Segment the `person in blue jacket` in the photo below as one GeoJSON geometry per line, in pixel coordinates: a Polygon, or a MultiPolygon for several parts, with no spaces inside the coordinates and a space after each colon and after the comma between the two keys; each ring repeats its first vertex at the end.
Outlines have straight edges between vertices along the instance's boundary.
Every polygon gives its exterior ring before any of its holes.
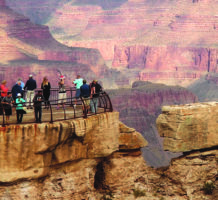
{"type": "Polygon", "coordinates": [[[16,100],[17,96],[17,95],[19,92],[22,96],[22,91],[21,82],[20,81],[16,81],[18,82],[12,87],[12,91],[11,89],[13,99],[16,100]]]}
{"type": "Polygon", "coordinates": [[[89,85],[87,83],[86,85],[86,80],[83,80],[83,84],[80,88],[80,96],[83,100],[84,103],[83,108],[83,112],[85,115],[85,110],[87,114],[88,112],[88,111],[90,108],[90,99],[91,89],[89,85]]]}

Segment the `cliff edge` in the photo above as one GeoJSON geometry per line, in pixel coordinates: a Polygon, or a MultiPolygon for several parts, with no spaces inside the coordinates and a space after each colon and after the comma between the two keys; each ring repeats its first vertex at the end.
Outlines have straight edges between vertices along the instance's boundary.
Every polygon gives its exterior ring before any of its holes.
{"type": "Polygon", "coordinates": [[[101,114],[84,119],[69,120],[50,124],[9,126],[0,130],[0,199],[11,199],[15,200],[26,199],[37,199],[41,200],[48,199],[88,199],[97,200],[102,199],[131,200],[136,199],[151,200],[197,200],[201,199],[208,200],[218,199],[218,169],[217,122],[218,108],[218,102],[200,103],[177,106],[162,107],[162,113],[157,120],[157,124],[160,135],[164,137],[164,149],[183,152],[182,156],[173,159],[168,167],[155,169],[146,165],[141,155],[140,148],[148,144],[141,135],[133,129],[119,122],[119,114],[115,112],[101,114]]]}

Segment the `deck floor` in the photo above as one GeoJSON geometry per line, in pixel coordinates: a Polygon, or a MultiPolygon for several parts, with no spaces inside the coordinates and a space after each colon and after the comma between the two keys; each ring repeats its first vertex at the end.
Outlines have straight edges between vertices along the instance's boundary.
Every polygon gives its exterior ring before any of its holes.
{"type": "MultiPolygon", "coordinates": [[[[65,111],[61,106],[57,111],[56,107],[52,107],[52,113],[53,121],[59,121],[76,118],[82,118],[83,116],[82,106],[81,105],[77,105],[75,110],[74,112],[74,108],[70,106],[66,106],[65,109],[65,111]]],[[[24,114],[23,117],[22,124],[29,123],[35,123],[35,116],[34,109],[28,109],[27,112],[27,114],[24,114]]],[[[51,113],[50,109],[46,109],[42,108],[42,117],[41,121],[44,122],[50,122],[51,120],[51,113]]],[[[11,115],[9,120],[9,124],[15,124],[17,123],[16,110],[15,108],[12,108],[12,115],[11,115]]],[[[98,108],[98,112],[96,113],[100,113],[104,112],[104,110],[103,108],[98,108]]],[[[0,116],[0,124],[4,123],[3,122],[3,118],[4,117],[0,116]]],[[[90,111],[89,110],[88,116],[95,114],[90,111]]]]}

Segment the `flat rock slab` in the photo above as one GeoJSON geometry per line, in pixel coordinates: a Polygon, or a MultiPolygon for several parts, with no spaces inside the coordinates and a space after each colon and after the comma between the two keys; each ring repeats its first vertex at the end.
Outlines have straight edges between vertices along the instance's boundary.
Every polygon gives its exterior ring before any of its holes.
{"type": "Polygon", "coordinates": [[[164,106],[162,109],[162,114],[158,118],[156,122],[157,124],[158,131],[161,137],[164,137],[164,150],[168,150],[174,152],[185,152],[200,149],[210,148],[218,145],[218,102],[209,102],[207,103],[201,103],[189,104],[177,106],[164,106]]]}

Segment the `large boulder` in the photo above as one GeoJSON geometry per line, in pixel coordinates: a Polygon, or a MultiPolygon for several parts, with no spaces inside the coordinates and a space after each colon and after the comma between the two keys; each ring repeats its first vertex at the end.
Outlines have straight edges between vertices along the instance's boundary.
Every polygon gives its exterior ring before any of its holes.
{"type": "Polygon", "coordinates": [[[188,104],[180,106],[164,106],[162,109],[162,114],[158,118],[156,122],[158,130],[160,136],[164,137],[164,150],[168,150],[174,152],[183,152],[214,147],[218,145],[218,102],[210,102],[208,103],[202,103],[188,104]]]}

